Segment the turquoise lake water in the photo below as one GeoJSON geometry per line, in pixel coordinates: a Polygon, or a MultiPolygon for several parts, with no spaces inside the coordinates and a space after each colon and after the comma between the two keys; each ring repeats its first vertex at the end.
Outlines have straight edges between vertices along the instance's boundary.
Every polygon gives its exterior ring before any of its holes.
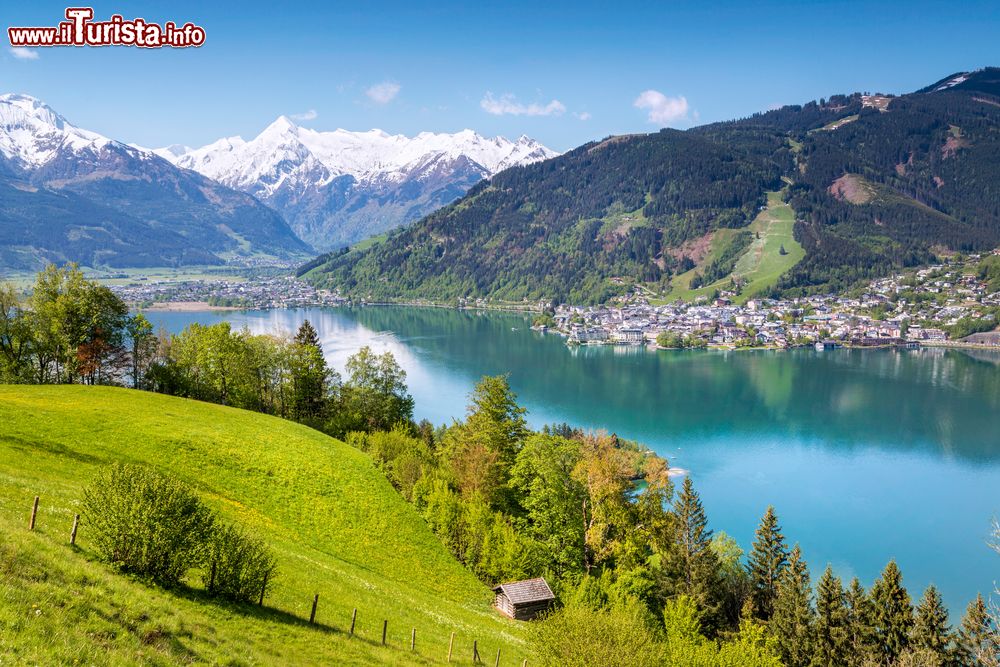
{"type": "Polygon", "coordinates": [[[293,331],[307,318],[317,327],[330,364],[341,371],[347,357],[363,345],[392,352],[405,369],[417,416],[441,424],[464,415],[468,392],[482,375],[507,373],[533,425],[558,422],[607,431],[644,442],[691,475],[704,501],[712,529],[726,531],[748,549],[757,522],[768,504],[775,504],[787,539],[800,543],[815,580],[829,562],[844,580],[856,575],[869,587],[890,557],[897,559],[914,600],[931,581],[941,589],[956,621],[976,591],[989,592],[1000,578],[1000,558],[986,547],[992,517],[1000,515],[1000,353],[948,350],[651,351],[643,348],[607,347],[568,348],[561,337],[531,332],[525,316],[429,308],[369,307],[198,313],[148,312],[153,323],[176,333],[192,322],[228,321],[257,333],[293,331]]]}

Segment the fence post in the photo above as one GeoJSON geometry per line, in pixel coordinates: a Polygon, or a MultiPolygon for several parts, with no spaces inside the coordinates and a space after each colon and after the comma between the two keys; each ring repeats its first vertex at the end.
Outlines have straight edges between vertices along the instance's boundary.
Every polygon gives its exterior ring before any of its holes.
{"type": "Polygon", "coordinates": [[[212,562],[211,571],[209,589],[210,591],[214,591],[215,586],[216,572],[217,566],[216,561],[214,558],[212,562]]]}
{"type": "Polygon", "coordinates": [[[77,534],[80,515],[76,513],[74,520],[71,532],[71,546],[75,546],[75,542],[77,534]]]}
{"type": "Polygon", "coordinates": [[[259,602],[259,606],[263,605],[266,590],[267,582],[268,577],[269,573],[265,572],[260,594],[259,602]]]}
{"type": "Polygon", "coordinates": [[[383,621],[382,640],[382,646],[386,645],[387,625],[388,622],[387,619],[383,621]]]}
{"type": "Polygon", "coordinates": [[[415,642],[416,630],[414,627],[411,631],[411,651],[415,651],[415,642]]]}
{"type": "Polygon", "coordinates": [[[478,650],[477,640],[474,640],[473,645],[473,664],[478,664],[481,662],[478,650]]]}
{"type": "Polygon", "coordinates": [[[448,649],[447,662],[451,663],[453,645],[455,636],[455,632],[452,632],[450,638],[449,645],[448,649]]]}
{"type": "Polygon", "coordinates": [[[350,631],[349,636],[353,636],[355,630],[355,626],[357,614],[357,608],[354,608],[353,611],[351,620],[350,631]]]}
{"type": "Polygon", "coordinates": [[[522,667],[527,667],[527,658],[525,658],[522,663],[522,667]]]}
{"type": "Polygon", "coordinates": [[[499,667],[500,664],[501,648],[498,647],[496,657],[495,663],[495,667],[499,667]]]}
{"type": "Polygon", "coordinates": [[[319,595],[317,592],[314,596],[309,622],[311,624],[315,623],[315,618],[318,602],[319,595]]]}
{"type": "Polygon", "coordinates": [[[37,513],[40,497],[36,495],[34,498],[32,510],[30,518],[29,526],[29,530],[33,531],[35,526],[37,513]]]}

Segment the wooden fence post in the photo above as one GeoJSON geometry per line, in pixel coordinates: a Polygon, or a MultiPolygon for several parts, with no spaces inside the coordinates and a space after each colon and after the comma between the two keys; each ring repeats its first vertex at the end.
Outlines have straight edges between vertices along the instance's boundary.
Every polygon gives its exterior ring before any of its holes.
{"type": "Polygon", "coordinates": [[[478,647],[477,640],[474,640],[473,645],[473,664],[480,664],[480,657],[478,651],[478,647]]]}
{"type": "Polygon", "coordinates": [[[414,627],[411,631],[411,651],[415,651],[415,642],[416,630],[414,627]]]}
{"type": "Polygon", "coordinates": [[[495,667],[499,667],[500,663],[501,648],[498,647],[497,652],[495,663],[495,667]]]}
{"type": "Polygon", "coordinates": [[[357,614],[357,608],[354,608],[352,615],[350,629],[350,636],[353,636],[355,629],[356,620],[357,614]]]}
{"type": "Polygon", "coordinates": [[[311,624],[315,623],[315,618],[318,602],[319,595],[317,592],[314,596],[309,622],[311,624]]]}
{"type": "Polygon", "coordinates": [[[263,606],[266,589],[268,577],[269,573],[265,572],[260,594],[259,602],[259,606],[263,606]]]}
{"type": "Polygon", "coordinates": [[[527,667],[527,658],[525,658],[522,663],[522,667],[527,667]]]}
{"type": "Polygon", "coordinates": [[[455,632],[452,632],[450,638],[448,651],[447,662],[451,663],[453,645],[455,636],[455,632]]]}
{"type": "Polygon", "coordinates": [[[74,520],[71,532],[71,546],[75,546],[75,542],[77,534],[80,515],[76,513],[74,520]]]}
{"type": "Polygon", "coordinates": [[[386,618],[383,623],[382,638],[382,646],[386,645],[387,627],[388,622],[386,618]]]}
{"type": "Polygon", "coordinates": [[[29,530],[33,531],[35,526],[37,513],[40,497],[36,495],[34,498],[32,510],[30,518],[29,526],[29,530]]]}

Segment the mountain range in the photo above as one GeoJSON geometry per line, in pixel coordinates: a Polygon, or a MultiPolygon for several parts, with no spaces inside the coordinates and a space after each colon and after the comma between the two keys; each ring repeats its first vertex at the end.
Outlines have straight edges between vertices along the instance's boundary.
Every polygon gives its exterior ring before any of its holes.
{"type": "Polygon", "coordinates": [[[87,266],[138,267],[215,264],[240,255],[265,254],[288,258],[302,257],[311,251],[307,244],[298,239],[281,216],[252,197],[189,170],[180,169],[155,154],[75,126],[40,100],[24,95],[0,94],[0,269],[35,269],[45,262],[76,262],[87,266]]]}
{"type": "Polygon", "coordinates": [[[449,300],[461,297],[598,303],[636,288],[666,300],[724,289],[785,296],[845,290],[866,279],[933,261],[941,254],[988,250],[1000,243],[1000,68],[954,73],[917,92],[899,95],[855,93],[784,107],[737,120],[651,134],[615,136],[591,142],[550,160],[506,170],[472,188],[463,198],[365,248],[328,254],[302,267],[299,273],[317,285],[337,288],[353,296],[376,299],[423,298],[449,300]]]}
{"type": "Polygon", "coordinates": [[[155,150],[158,155],[178,166],[198,172],[229,187],[248,193],[281,213],[300,237],[321,251],[344,246],[416,220],[463,195],[472,185],[505,169],[554,157],[556,153],[524,135],[514,142],[502,137],[486,138],[468,129],[454,134],[421,133],[416,136],[391,135],[377,129],[366,132],[335,131],[322,132],[299,126],[283,115],[248,142],[239,136],[222,139],[197,149],[175,145],[155,150]]]}

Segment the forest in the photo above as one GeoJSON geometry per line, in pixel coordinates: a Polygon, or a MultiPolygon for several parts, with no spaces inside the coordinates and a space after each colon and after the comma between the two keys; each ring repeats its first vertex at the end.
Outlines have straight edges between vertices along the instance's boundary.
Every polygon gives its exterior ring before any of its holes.
{"type": "Polygon", "coordinates": [[[50,268],[40,274],[30,299],[19,303],[9,285],[0,289],[0,382],[118,384],[273,414],[312,426],[364,451],[455,557],[487,585],[543,575],[558,595],[558,608],[530,630],[543,665],[614,665],[626,654],[633,664],[848,666],[891,665],[996,666],[1000,648],[996,615],[981,595],[970,602],[963,616],[951,617],[935,587],[911,593],[893,560],[871,586],[841,580],[829,566],[811,572],[794,540],[782,531],[777,510],[768,507],[747,553],[726,533],[713,531],[691,474],[678,484],[666,461],[642,445],[607,433],[582,431],[565,424],[532,429],[505,376],[483,377],[471,391],[465,417],[446,426],[415,421],[405,373],[390,353],[377,355],[364,347],[348,360],[343,378],[327,366],[314,328],[306,321],[294,335],[255,335],[226,325],[192,325],[178,335],[154,334],[142,315],[132,315],[108,288],[85,280],[76,268],[50,268]]]}
{"type": "MultiPolygon", "coordinates": [[[[444,301],[459,298],[490,298],[505,301],[554,301],[585,305],[605,302],[639,283],[668,298],[670,278],[692,267],[683,245],[719,229],[747,227],[766,200],[766,193],[787,187],[786,197],[796,213],[795,234],[807,256],[769,288],[768,294],[789,296],[844,291],[861,282],[906,267],[930,263],[940,253],[980,251],[1000,246],[1000,140],[996,130],[1000,107],[995,88],[995,68],[972,75],[960,88],[895,96],[881,109],[863,94],[842,95],[682,131],[666,129],[653,134],[620,136],[590,143],[551,160],[503,172],[471,189],[464,198],[364,249],[332,253],[303,266],[298,272],[316,285],[339,289],[348,296],[380,300],[423,298],[444,301]],[[835,186],[845,176],[854,189],[848,192],[835,186]]],[[[713,277],[728,267],[728,262],[708,267],[713,277]]]]}

